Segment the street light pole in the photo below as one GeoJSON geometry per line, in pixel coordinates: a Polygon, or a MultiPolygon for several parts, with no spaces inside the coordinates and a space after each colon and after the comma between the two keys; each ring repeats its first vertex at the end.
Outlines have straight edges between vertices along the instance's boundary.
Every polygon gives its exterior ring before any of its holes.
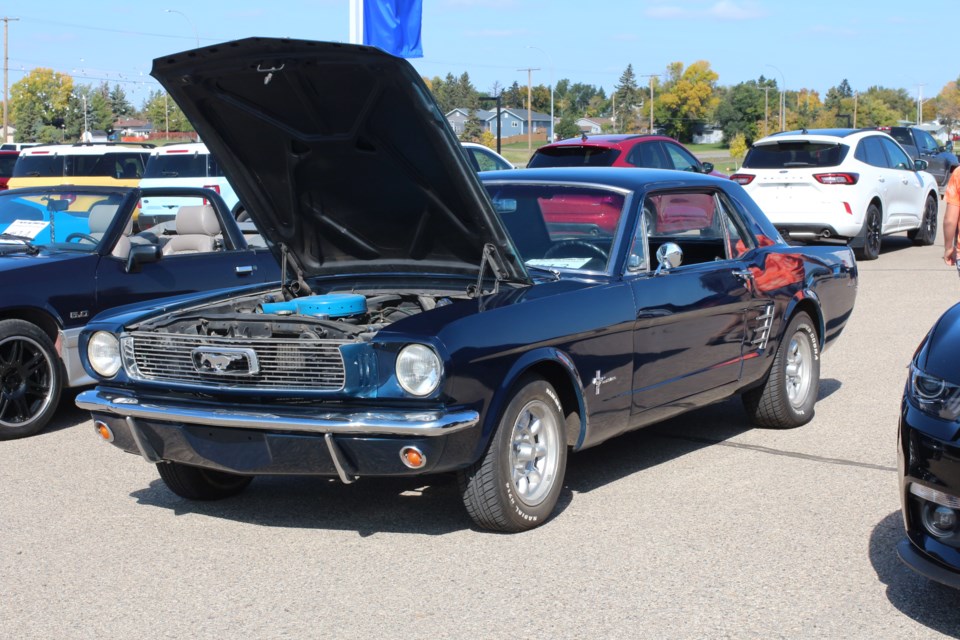
{"type": "Polygon", "coordinates": [[[785,111],[785,99],[786,87],[785,78],[782,72],[774,65],[766,64],[765,66],[772,68],[781,76],[782,84],[780,91],[780,131],[784,131],[786,122],[785,111]]]}
{"type": "Polygon", "coordinates": [[[553,143],[555,141],[554,128],[555,124],[554,111],[554,66],[552,57],[539,47],[533,46],[528,46],[527,48],[539,51],[547,57],[551,65],[550,72],[550,132],[549,143],[553,143]]]}
{"type": "Polygon", "coordinates": [[[178,10],[170,9],[163,10],[167,13],[173,13],[178,14],[184,17],[192,27],[194,31],[196,44],[196,48],[200,48],[199,42],[199,38],[198,31],[196,26],[190,18],[184,13],[178,10]]]}

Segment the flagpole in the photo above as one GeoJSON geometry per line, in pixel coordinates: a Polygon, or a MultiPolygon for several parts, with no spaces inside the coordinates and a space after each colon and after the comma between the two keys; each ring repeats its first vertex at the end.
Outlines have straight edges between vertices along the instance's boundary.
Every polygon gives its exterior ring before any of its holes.
{"type": "Polygon", "coordinates": [[[363,44],[363,8],[364,0],[349,0],[349,42],[352,44],[363,44]]]}

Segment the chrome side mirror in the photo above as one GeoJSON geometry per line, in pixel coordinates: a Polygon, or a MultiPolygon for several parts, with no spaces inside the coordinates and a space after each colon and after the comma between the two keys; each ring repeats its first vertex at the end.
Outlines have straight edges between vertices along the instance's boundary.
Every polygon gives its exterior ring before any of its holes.
{"type": "Polygon", "coordinates": [[[662,272],[666,272],[681,265],[683,257],[683,252],[680,246],[672,242],[666,242],[658,248],[657,253],[658,266],[654,275],[658,275],[662,272]]]}

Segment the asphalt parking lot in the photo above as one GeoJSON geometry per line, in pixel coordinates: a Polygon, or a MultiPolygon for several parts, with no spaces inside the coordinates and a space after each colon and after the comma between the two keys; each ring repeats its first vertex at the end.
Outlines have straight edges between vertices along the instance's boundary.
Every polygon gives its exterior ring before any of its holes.
{"type": "Polygon", "coordinates": [[[66,398],[53,425],[37,437],[0,443],[0,635],[7,638],[497,638],[674,637],[907,638],[960,637],[960,592],[929,582],[899,563],[894,547],[904,534],[898,503],[895,442],[898,407],[908,362],[918,342],[941,312],[960,298],[960,279],[941,263],[942,245],[918,248],[901,236],[886,239],[880,260],[861,264],[860,296],[844,336],[822,358],[820,397],[814,422],[793,431],[749,429],[738,400],[719,404],[572,456],[556,516],[544,526],[523,534],[499,535],[472,529],[451,478],[399,482],[363,480],[349,487],[326,479],[260,478],[241,496],[218,503],[190,503],[167,491],[149,463],[96,441],[90,420],[66,398]]]}

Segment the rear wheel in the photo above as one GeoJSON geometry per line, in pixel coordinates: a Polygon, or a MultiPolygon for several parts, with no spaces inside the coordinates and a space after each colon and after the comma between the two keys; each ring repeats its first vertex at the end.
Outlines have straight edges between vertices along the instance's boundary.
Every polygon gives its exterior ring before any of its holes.
{"type": "Polygon", "coordinates": [[[768,377],[762,386],[743,393],[742,398],[746,410],[752,422],[760,426],[775,428],[791,428],[803,425],[812,419],[818,392],[820,371],[819,344],[812,320],[806,312],[800,312],[793,317],[778,348],[768,377]]]}
{"type": "Polygon", "coordinates": [[[916,245],[927,246],[932,245],[936,240],[937,229],[938,203],[934,196],[929,195],[925,202],[924,209],[921,215],[921,220],[920,227],[914,230],[908,231],[908,236],[916,245]]]}
{"type": "Polygon", "coordinates": [[[863,233],[863,245],[857,249],[857,258],[863,260],[874,260],[879,257],[882,237],[882,216],[879,207],[875,204],[869,204],[864,222],[863,233]]]}
{"type": "Polygon", "coordinates": [[[567,456],[564,418],[559,398],[551,385],[541,378],[531,377],[521,382],[506,408],[486,453],[477,463],[457,475],[463,500],[469,514],[476,524],[486,529],[513,532],[531,529],[543,523],[552,513],[562,487],[567,456]]]}
{"type": "Polygon", "coordinates": [[[63,384],[60,363],[53,343],[47,334],[32,323],[21,320],[0,320],[0,441],[32,435],[40,431],[51,419],[57,408],[63,384]]]}
{"type": "Polygon", "coordinates": [[[172,492],[184,498],[195,500],[216,500],[226,498],[240,493],[252,482],[252,476],[245,476],[195,467],[173,462],[162,462],[157,465],[158,473],[163,481],[172,492]]]}

